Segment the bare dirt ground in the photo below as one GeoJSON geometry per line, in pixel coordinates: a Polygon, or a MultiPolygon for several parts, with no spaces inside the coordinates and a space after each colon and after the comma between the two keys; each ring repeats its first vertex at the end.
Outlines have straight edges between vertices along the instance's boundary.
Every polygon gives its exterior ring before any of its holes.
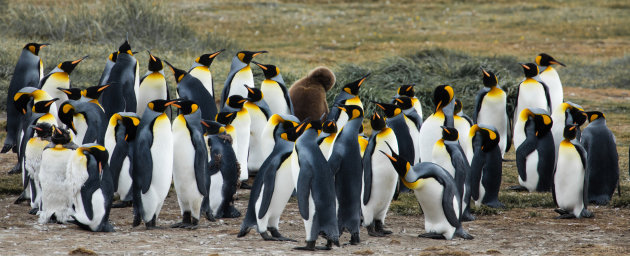
{"type": "MultiPolygon", "coordinates": [[[[391,213],[385,223],[394,233],[386,238],[369,237],[364,228],[361,232],[362,243],[356,246],[344,245],[331,251],[320,251],[315,254],[402,255],[538,255],[544,254],[563,255],[630,255],[630,208],[594,207],[591,210],[595,213],[595,218],[589,219],[557,220],[552,218],[558,215],[550,208],[517,208],[501,211],[496,215],[477,216],[477,221],[464,223],[464,228],[476,238],[472,240],[455,239],[450,241],[421,239],[416,236],[424,231],[424,220],[422,216],[404,216],[391,213]]],[[[236,238],[242,219],[225,219],[210,223],[202,218],[199,229],[193,231],[169,228],[146,231],[143,225],[132,229],[132,208],[112,209],[110,219],[116,229],[116,233],[93,233],[82,230],[73,225],[38,224],[36,216],[28,215],[29,205],[13,205],[16,195],[0,195],[0,255],[40,255],[67,254],[79,248],[86,252],[121,255],[155,254],[159,255],[170,254],[192,255],[209,254],[238,255],[288,255],[305,254],[291,249],[302,245],[305,236],[302,222],[294,198],[287,206],[280,224],[280,230],[284,235],[301,242],[265,242],[253,231],[245,238],[236,238]]],[[[158,221],[158,226],[167,227],[181,219],[175,193],[171,192],[167,199],[158,221]]],[[[609,95],[602,91],[568,89],[566,93],[575,98],[589,95],[592,100],[610,100],[609,95]]],[[[0,156],[0,177],[5,174],[15,162],[15,156],[4,154],[0,156]]],[[[249,194],[248,190],[239,190],[236,207],[244,214],[249,194]]],[[[620,151],[623,177],[627,180],[627,151],[620,151]]],[[[342,244],[350,241],[347,233],[341,237],[342,244]]],[[[627,90],[614,95],[629,95],[627,90]]],[[[623,147],[627,149],[627,141],[623,141],[623,147]]],[[[624,196],[630,196],[626,190],[624,196]]]]}

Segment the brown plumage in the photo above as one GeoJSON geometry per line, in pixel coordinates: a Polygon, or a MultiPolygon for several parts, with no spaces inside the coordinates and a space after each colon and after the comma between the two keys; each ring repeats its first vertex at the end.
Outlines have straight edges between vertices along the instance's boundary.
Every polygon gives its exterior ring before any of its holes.
{"type": "Polygon", "coordinates": [[[295,82],[289,89],[289,95],[293,104],[294,110],[294,115],[301,120],[303,120],[308,117],[312,120],[319,120],[323,114],[327,114],[329,110],[326,100],[326,92],[335,84],[335,76],[329,68],[325,67],[318,67],[313,70],[305,77],[295,82]]]}

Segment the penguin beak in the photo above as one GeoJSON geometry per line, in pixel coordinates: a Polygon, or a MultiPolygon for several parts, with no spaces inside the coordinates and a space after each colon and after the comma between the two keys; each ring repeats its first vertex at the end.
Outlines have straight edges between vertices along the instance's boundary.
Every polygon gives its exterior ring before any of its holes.
{"type": "Polygon", "coordinates": [[[558,61],[556,61],[555,59],[548,62],[552,64],[557,64],[562,66],[565,67],[566,67],[566,65],[558,61]]]}
{"type": "Polygon", "coordinates": [[[175,69],[174,69],[173,65],[171,65],[168,61],[164,60],[165,63],[169,66],[173,73],[175,73],[175,69]]]}
{"type": "Polygon", "coordinates": [[[96,90],[98,91],[96,92],[100,92],[109,87],[110,87],[110,84],[105,84],[107,85],[104,85],[96,90]]]}
{"type": "Polygon", "coordinates": [[[148,52],[150,57],[153,62],[156,62],[157,61],[155,57],[153,56],[149,50],[146,51],[148,52]]]}
{"type": "Polygon", "coordinates": [[[71,93],[70,91],[66,89],[61,87],[57,87],[57,89],[65,93],[66,94],[70,95],[71,93]]]}
{"type": "Polygon", "coordinates": [[[370,73],[367,74],[361,78],[357,86],[358,87],[360,87],[365,80],[372,74],[370,73]]]}
{"type": "Polygon", "coordinates": [[[251,62],[258,66],[265,71],[266,71],[269,69],[260,63],[253,61],[251,62]]]}
{"type": "Polygon", "coordinates": [[[527,70],[528,70],[531,68],[528,66],[524,63],[519,63],[521,66],[527,70]]]}
{"type": "Polygon", "coordinates": [[[256,57],[256,56],[261,54],[264,53],[268,53],[268,51],[264,50],[263,51],[259,51],[252,54],[252,57],[256,57]]]}
{"type": "Polygon", "coordinates": [[[226,50],[224,49],[220,49],[222,50],[216,51],[216,52],[211,54],[209,57],[210,59],[214,58],[220,54],[222,52],[226,50]]]}
{"type": "Polygon", "coordinates": [[[80,62],[85,59],[89,57],[89,55],[87,55],[79,59],[72,62],[70,62],[74,65],[78,64],[80,62]]]}
{"type": "Polygon", "coordinates": [[[485,70],[486,69],[481,68],[483,73],[485,77],[490,77],[489,73],[485,70]]]}
{"type": "Polygon", "coordinates": [[[42,43],[44,44],[40,44],[39,46],[40,50],[42,48],[50,45],[50,43],[42,43]]]}
{"type": "Polygon", "coordinates": [[[166,106],[173,105],[176,101],[177,103],[177,100],[173,100],[171,101],[170,101],[164,104],[164,106],[166,106]]]}
{"type": "Polygon", "coordinates": [[[251,87],[247,86],[249,85],[244,84],[244,88],[245,86],[249,92],[253,94],[254,94],[254,92],[251,87]]]}
{"type": "Polygon", "coordinates": [[[373,102],[373,103],[383,110],[385,110],[385,107],[379,103],[375,102],[373,102]]]}
{"type": "Polygon", "coordinates": [[[399,161],[398,160],[394,158],[394,157],[388,154],[381,150],[379,150],[379,151],[389,158],[391,161],[395,162],[399,161]]]}
{"type": "Polygon", "coordinates": [[[201,123],[202,125],[209,128],[211,126],[209,124],[202,120],[201,123]]]}
{"type": "Polygon", "coordinates": [[[343,111],[347,111],[346,108],[339,106],[337,106],[337,108],[343,111]]]}
{"type": "Polygon", "coordinates": [[[102,175],[102,164],[100,161],[98,165],[99,175],[102,175]]]}
{"type": "Polygon", "coordinates": [[[46,103],[45,106],[48,107],[54,103],[55,101],[59,99],[60,98],[53,98],[53,99],[46,103]]]}

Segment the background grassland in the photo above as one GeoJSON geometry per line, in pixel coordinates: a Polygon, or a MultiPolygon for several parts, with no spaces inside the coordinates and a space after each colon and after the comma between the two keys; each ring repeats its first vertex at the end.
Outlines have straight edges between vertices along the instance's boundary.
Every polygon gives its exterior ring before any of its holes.
{"type": "MultiPolygon", "coordinates": [[[[566,98],[587,108],[604,110],[616,135],[621,156],[622,184],[627,192],[629,188],[627,177],[627,148],[630,140],[627,91],[612,88],[630,88],[630,15],[630,3],[622,0],[602,1],[491,1],[459,1],[453,0],[423,1],[330,1],[320,0],[286,1],[150,1],[102,0],[98,1],[58,0],[46,1],[0,1],[5,8],[0,9],[0,108],[4,109],[7,89],[12,72],[23,45],[32,41],[52,43],[41,52],[47,72],[60,62],[90,55],[71,75],[72,85],[79,87],[95,86],[102,71],[106,56],[116,49],[128,33],[131,45],[141,65],[141,73],[146,72],[147,50],[183,69],[187,68],[198,55],[226,48],[212,65],[216,92],[220,92],[233,55],[240,49],[270,51],[256,58],[259,62],[277,64],[289,86],[315,66],[328,65],[336,72],[338,82],[328,95],[330,101],[342,85],[372,72],[360,94],[363,100],[387,101],[400,84],[415,83],[418,97],[422,98],[425,118],[432,112],[431,92],[439,84],[452,84],[464,105],[466,113],[472,113],[475,92],[481,87],[480,66],[495,72],[502,87],[507,90],[512,104],[522,72],[517,62],[531,62],[539,52],[549,53],[568,67],[557,69],[565,86],[598,89],[591,94],[582,93],[588,89],[573,90],[574,94],[565,93],[566,98]],[[611,97],[585,97],[604,94],[611,97]]],[[[541,206],[551,208],[550,196],[543,194],[502,193],[502,199],[511,207],[541,206]]],[[[515,166],[508,162],[505,166],[504,184],[517,184],[515,166]]],[[[0,193],[19,190],[12,178],[0,182],[0,193]]],[[[392,204],[396,212],[418,212],[417,204],[392,204]]],[[[621,198],[612,203],[617,206],[628,205],[629,200],[621,198]]],[[[175,88],[174,78],[166,71],[171,90],[175,88]]],[[[0,139],[4,138],[4,122],[0,116],[0,139]]],[[[257,83],[262,79],[260,71],[254,67],[257,83]]],[[[368,103],[368,115],[375,109],[368,103]]]]}

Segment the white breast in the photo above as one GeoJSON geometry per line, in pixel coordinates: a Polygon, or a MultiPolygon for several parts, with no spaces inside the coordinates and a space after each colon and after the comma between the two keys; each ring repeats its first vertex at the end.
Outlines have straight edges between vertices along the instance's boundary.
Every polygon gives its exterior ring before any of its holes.
{"type": "Polygon", "coordinates": [[[439,143],[435,143],[432,154],[432,162],[439,165],[445,169],[454,179],[455,175],[455,169],[453,165],[452,164],[450,155],[447,150],[443,143],[441,144],[439,143]]]}
{"type": "Polygon", "coordinates": [[[240,180],[248,180],[248,156],[250,140],[250,135],[251,117],[246,109],[241,109],[237,114],[237,116],[231,124],[234,128],[238,139],[238,144],[235,151],[237,159],[241,167],[240,180]]]}
{"type": "Polygon", "coordinates": [[[209,189],[209,200],[210,210],[215,217],[218,213],[219,208],[224,199],[222,192],[223,184],[223,178],[222,173],[219,171],[210,177],[211,183],[209,189]]]}
{"type": "Polygon", "coordinates": [[[263,134],[261,133],[264,131],[259,128],[265,127],[267,123],[267,118],[257,105],[247,102],[245,105],[245,107],[250,116],[251,121],[250,126],[250,137],[248,163],[248,170],[258,170],[266,158],[266,157],[260,149],[264,145],[261,145],[262,138],[263,134]]]}
{"type": "Polygon", "coordinates": [[[569,211],[575,214],[578,218],[584,206],[583,200],[584,168],[582,164],[580,156],[574,146],[563,142],[559,149],[557,168],[554,177],[554,184],[557,204],[561,208],[569,211]]]}
{"type": "Polygon", "coordinates": [[[198,79],[201,81],[205,89],[209,92],[211,96],[214,96],[213,84],[212,75],[208,68],[204,66],[198,66],[191,70],[189,74],[198,79]]]}
{"type": "MultiPolygon", "coordinates": [[[[371,224],[374,219],[383,220],[385,217],[394,193],[398,179],[398,175],[390,161],[381,151],[385,152],[391,155],[391,151],[387,146],[386,142],[391,146],[394,152],[398,153],[398,145],[393,131],[388,130],[386,136],[376,136],[376,144],[372,158],[372,182],[370,199],[367,204],[361,204],[362,211],[364,218],[364,224],[367,225],[371,224]]],[[[364,191],[362,188],[361,198],[363,198],[364,191]]]]}
{"type": "Polygon", "coordinates": [[[137,114],[141,117],[149,102],[159,99],[166,100],[167,98],[167,92],[166,81],[164,77],[160,72],[154,72],[145,77],[138,89],[137,114]]]}
{"type": "Polygon", "coordinates": [[[506,98],[504,93],[502,97],[490,97],[486,96],[483,100],[479,111],[477,117],[477,123],[482,124],[491,125],[495,127],[499,133],[500,137],[499,145],[501,149],[502,155],[503,155],[507,146],[507,129],[508,119],[506,111],[506,98]]]}
{"type": "Polygon", "coordinates": [[[473,154],[474,154],[472,147],[472,142],[469,136],[471,126],[470,125],[467,120],[463,118],[458,116],[454,116],[454,125],[458,132],[459,136],[458,141],[464,152],[469,164],[472,163],[473,154]]]}
{"type": "Polygon", "coordinates": [[[173,137],[178,139],[173,139],[173,181],[177,194],[178,200],[180,207],[183,211],[189,211],[193,209],[193,202],[203,196],[198,190],[194,164],[195,160],[195,149],[192,143],[191,136],[185,121],[184,117],[181,115],[174,119],[172,126],[173,137]]]}
{"type": "MultiPolygon", "coordinates": [[[[414,193],[421,206],[425,219],[425,231],[444,235],[446,239],[452,239],[456,228],[450,224],[445,216],[442,201],[444,188],[438,181],[433,178],[425,179],[423,186],[418,189],[414,190],[414,193]]],[[[459,207],[455,199],[453,205],[457,217],[459,218],[459,207]]]]}
{"type": "Polygon", "coordinates": [[[548,111],[547,99],[543,85],[536,81],[532,79],[528,79],[519,85],[519,95],[517,100],[517,104],[514,116],[515,120],[519,117],[518,115],[523,109],[528,108],[540,108],[548,111]]]}
{"type": "Polygon", "coordinates": [[[243,86],[244,84],[250,87],[254,87],[253,72],[252,74],[251,68],[248,66],[235,74],[230,84],[229,96],[236,95],[240,95],[247,98],[248,92],[247,88],[243,86]]]}
{"type": "Polygon", "coordinates": [[[433,146],[438,139],[442,138],[442,129],[440,128],[444,123],[444,115],[438,116],[432,114],[424,121],[421,127],[419,136],[420,138],[420,146],[421,144],[420,152],[421,162],[432,162],[432,156],[433,146]]]}
{"type": "Polygon", "coordinates": [[[291,114],[289,107],[286,100],[284,96],[284,92],[278,83],[272,80],[264,80],[261,85],[261,90],[264,96],[264,100],[268,105],[272,113],[270,114],[291,114]]]}
{"type": "Polygon", "coordinates": [[[526,169],[527,181],[523,181],[519,175],[519,184],[527,188],[531,192],[535,191],[538,183],[539,178],[538,171],[538,165],[539,157],[538,152],[539,151],[535,150],[526,157],[526,163],[525,167],[526,169]]]}
{"type": "Polygon", "coordinates": [[[547,67],[544,71],[539,74],[539,78],[548,86],[550,96],[552,109],[554,109],[563,102],[563,91],[562,84],[560,80],[559,76],[555,69],[551,67],[547,67]]]}

